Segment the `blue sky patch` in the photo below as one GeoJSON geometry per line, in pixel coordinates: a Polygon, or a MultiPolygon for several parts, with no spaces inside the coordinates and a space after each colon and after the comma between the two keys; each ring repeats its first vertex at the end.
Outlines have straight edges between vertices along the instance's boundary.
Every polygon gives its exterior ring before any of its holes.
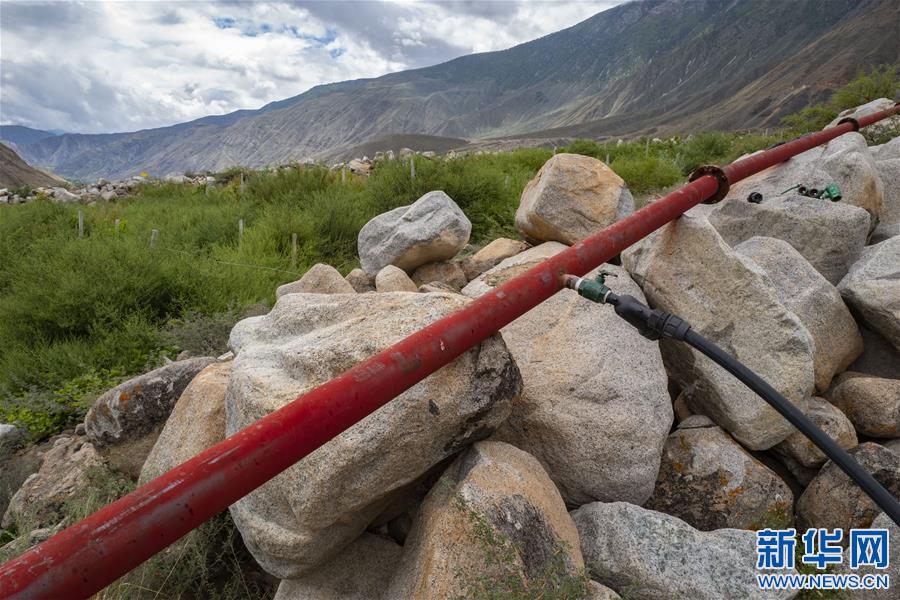
{"type": "Polygon", "coordinates": [[[230,17],[214,17],[213,20],[214,24],[220,29],[224,29],[231,28],[235,27],[236,23],[235,19],[230,17]]]}

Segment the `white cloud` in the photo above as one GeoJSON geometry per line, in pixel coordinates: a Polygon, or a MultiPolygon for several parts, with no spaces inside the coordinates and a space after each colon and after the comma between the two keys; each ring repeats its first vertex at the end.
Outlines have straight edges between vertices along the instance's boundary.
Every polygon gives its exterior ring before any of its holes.
{"type": "Polygon", "coordinates": [[[28,2],[3,0],[0,11],[0,122],[79,132],[106,132],[156,127],[244,108],[254,108],[301,93],[322,83],[382,75],[389,72],[435,64],[464,54],[507,48],[576,23],[622,0],[453,2],[302,2],[298,3],[128,2],[28,2]]]}

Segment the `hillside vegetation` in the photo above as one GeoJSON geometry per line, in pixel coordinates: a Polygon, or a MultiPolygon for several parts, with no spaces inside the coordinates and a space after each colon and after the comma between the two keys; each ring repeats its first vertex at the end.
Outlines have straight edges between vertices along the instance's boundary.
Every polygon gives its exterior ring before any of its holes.
{"type": "MultiPolygon", "coordinates": [[[[88,206],[55,204],[45,200],[17,206],[0,206],[0,421],[24,424],[37,438],[51,434],[80,418],[97,395],[125,376],[141,371],[185,350],[197,355],[223,352],[231,325],[244,316],[271,306],[277,285],[298,279],[310,265],[325,261],[346,274],[357,265],[356,238],[361,227],[375,215],[408,204],[430,190],[442,189],[461,207],[473,224],[471,243],[476,246],[501,236],[518,238],[513,219],[523,187],[553,152],[542,149],[524,149],[506,153],[472,155],[449,160],[416,158],[414,179],[407,162],[381,161],[369,177],[347,177],[320,167],[286,168],[276,173],[247,171],[241,188],[238,169],[218,175],[215,187],[192,187],[173,184],[149,184],[125,201],[88,206]],[[84,215],[84,237],[78,237],[78,212],[84,215]],[[295,256],[292,246],[293,233],[299,239],[295,256]],[[154,247],[150,243],[153,229],[158,231],[154,247]],[[245,225],[239,238],[239,220],[245,225]]],[[[640,199],[683,181],[686,174],[700,164],[726,162],[779,141],[775,136],[705,133],[686,139],[601,144],[584,140],[559,150],[590,155],[608,162],[640,199]]],[[[892,96],[897,74],[893,71],[893,80],[874,87],[858,86],[845,93],[845,101],[856,105],[879,96],[892,96]]]]}

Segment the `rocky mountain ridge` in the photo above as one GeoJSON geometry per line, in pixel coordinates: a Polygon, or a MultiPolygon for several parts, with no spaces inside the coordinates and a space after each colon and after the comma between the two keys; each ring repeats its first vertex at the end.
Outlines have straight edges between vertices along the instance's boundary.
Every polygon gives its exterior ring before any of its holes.
{"type": "Polygon", "coordinates": [[[900,20],[900,5],[890,0],[846,0],[782,2],[778,0],[730,1],[643,0],[614,7],[572,27],[504,51],[470,55],[436,66],[390,74],[383,77],[324,85],[256,110],[213,116],[165,128],[126,133],[95,135],[67,134],[20,145],[24,159],[69,177],[89,179],[98,177],[123,178],[145,170],[156,176],[189,170],[221,170],[234,165],[253,167],[324,156],[383,135],[410,134],[469,139],[504,138],[590,137],[696,129],[754,127],[777,123],[779,117],[816,101],[855,74],[860,65],[899,62],[900,54],[896,25],[900,20]]]}

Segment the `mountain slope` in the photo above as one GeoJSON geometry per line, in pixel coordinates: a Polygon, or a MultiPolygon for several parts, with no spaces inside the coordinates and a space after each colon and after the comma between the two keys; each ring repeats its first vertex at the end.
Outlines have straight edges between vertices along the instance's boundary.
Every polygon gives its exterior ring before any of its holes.
{"type": "Polygon", "coordinates": [[[57,135],[58,134],[48,131],[39,130],[23,126],[13,125],[0,125],[0,141],[10,142],[17,145],[26,144],[34,142],[57,135]]]}
{"type": "Polygon", "coordinates": [[[568,29],[504,51],[471,55],[431,67],[362,80],[320,86],[298,96],[252,111],[243,111],[165,128],[125,134],[58,136],[22,146],[23,155],[33,163],[52,167],[55,171],[76,177],[123,176],[143,169],[158,174],[189,169],[220,169],[237,164],[256,166],[328,154],[388,134],[419,134],[466,139],[512,136],[614,135],[704,127],[733,128],[774,124],[784,114],[824,96],[867,64],[900,62],[900,3],[892,0],[645,0],[614,7],[568,29]]]}
{"type": "Polygon", "coordinates": [[[0,187],[7,188],[52,186],[60,186],[66,184],[65,180],[56,177],[30,166],[17,155],[14,150],[4,144],[0,143],[0,187]]]}

